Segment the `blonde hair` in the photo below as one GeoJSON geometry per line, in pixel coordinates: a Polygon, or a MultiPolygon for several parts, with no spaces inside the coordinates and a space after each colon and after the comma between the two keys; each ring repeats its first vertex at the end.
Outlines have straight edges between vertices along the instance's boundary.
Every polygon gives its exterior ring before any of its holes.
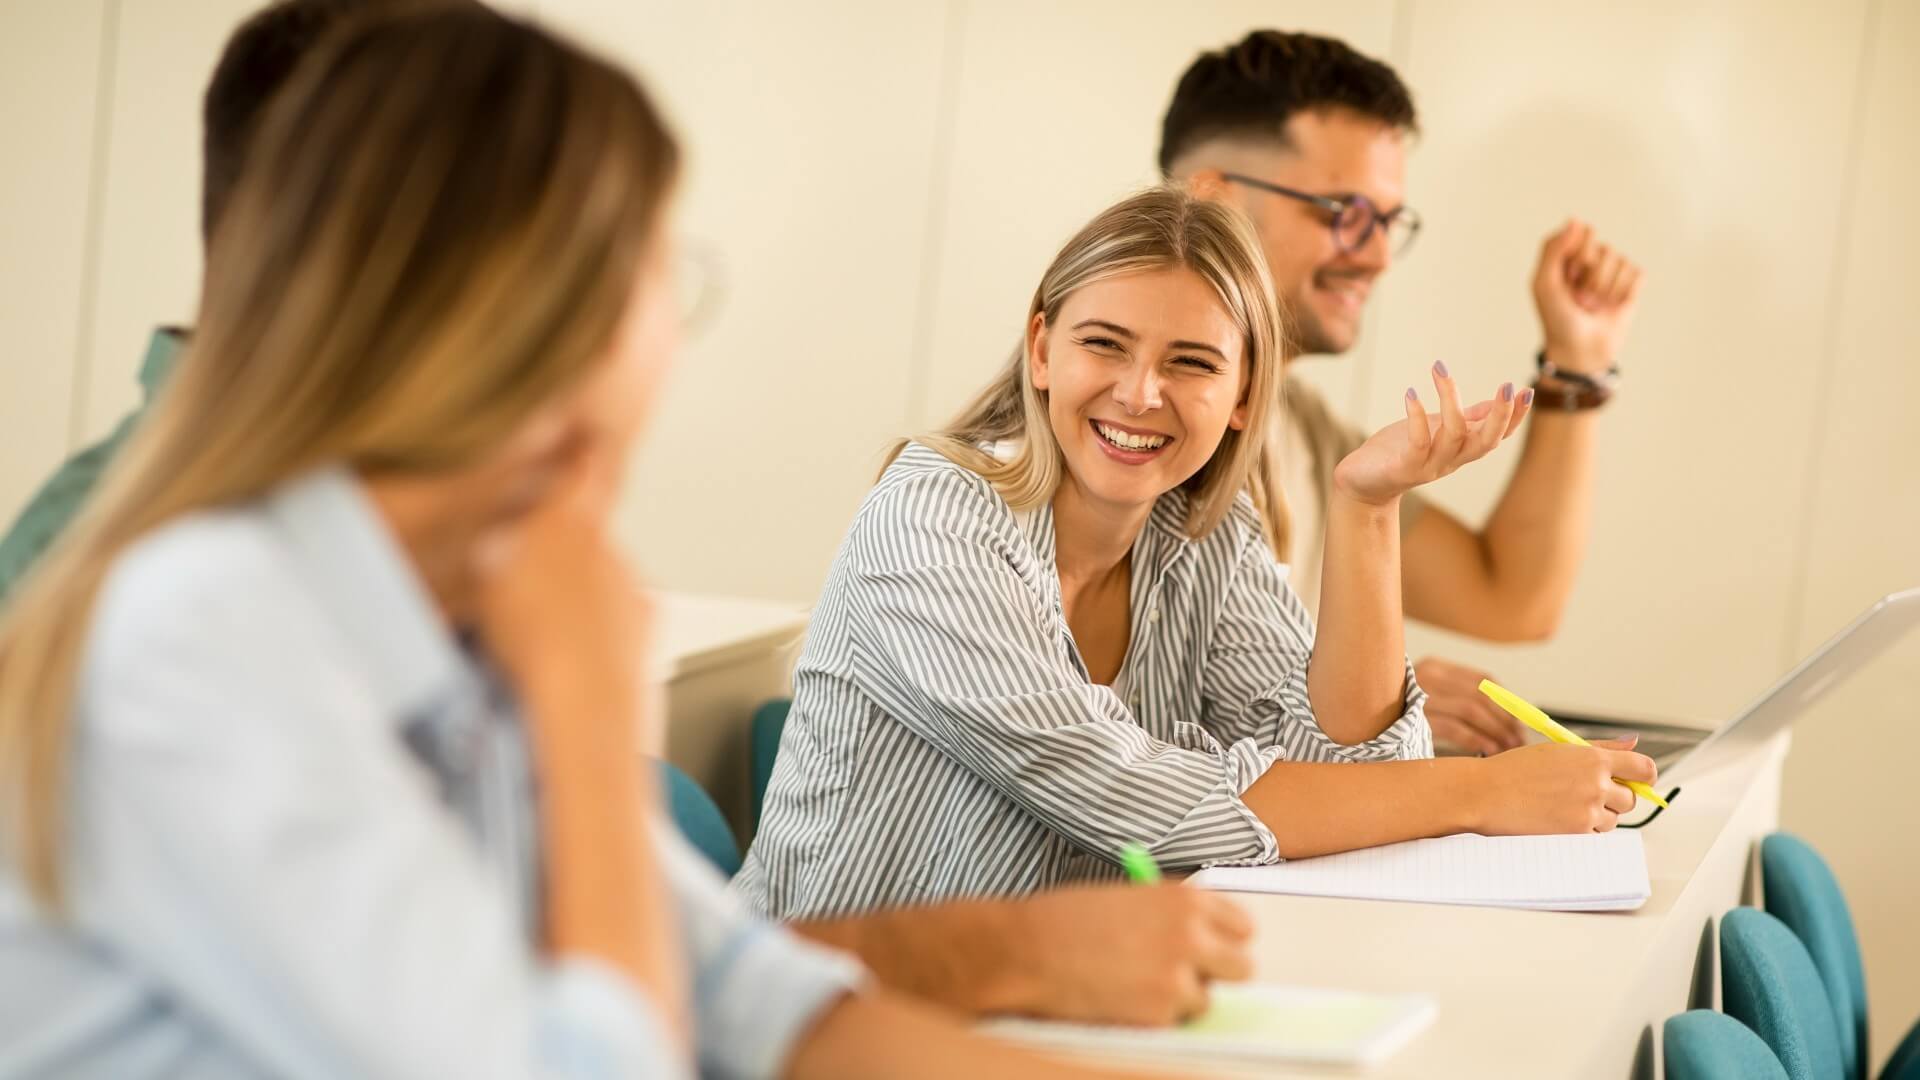
{"type": "MultiPolygon", "coordinates": [[[[1116,276],[1178,267],[1191,270],[1212,286],[1245,341],[1247,421],[1244,430],[1228,429],[1208,462],[1182,485],[1190,497],[1185,529],[1192,538],[1204,537],[1225,518],[1242,489],[1251,493],[1269,544],[1284,560],[1290,527],[1284,499],[1269,465],[1273,427],[1279,423],[1284,320],[1264,254],[1250,221],[1236,207],[1199,198],[1175,185],[1144,190],[1103,211],[1066,243],[1045,272],[1030,305],[1027,324],[1040,314],[1051,327],[1068,298],[1087,285],[1116,276]]],[[[1048,419],[1047,394],[1033,386],[1025,346],[1016,350],[1000,374],[945,426],[917,440],[985,478],[1011,507],[1023,510],[1051,500],[1065,472],[1065,461],[1048,419]],[[1012,456],[1004,460],[984,448],[1007,440],[1018,444],[1012,456]]],[[[894,445],[889,461],[907,444],[894,445]]]]}
{"type": "Polygon", "coordinates": [[[676,145],[640,89],[621,73],[538,30],[475,5],[454,5],[345,25],[274,100],[237,191],[213,238],[196,332],[179,370],[87,508],[16,594],[0,622],[0,770],[9,854],[42,907],[62,909],[62,855],[76,685],[98,591],[117,557],[147,532],[186,513],[255,498],[315,467],[340,463],[370,474],[434,471],[478,460],[605,355],[657,230],[677,167],[676,145]]]}

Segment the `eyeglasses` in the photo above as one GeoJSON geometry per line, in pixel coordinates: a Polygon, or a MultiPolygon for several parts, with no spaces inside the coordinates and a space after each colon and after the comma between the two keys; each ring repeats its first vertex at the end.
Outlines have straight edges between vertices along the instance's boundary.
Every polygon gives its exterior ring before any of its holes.
{"type": "Polygon", "coordinates": [[[1384,214],[1366,197],[1358,194],[1340,198],[1312,194],[1239,174],[1224,173],[1225,180],[1307,203],[1327,212],[1336,246],[1344,252],[1360,251],[1372,239],[1377,228],[1385,230],[1390,252],[1397,256],[1405,254],[1419,233],[1421,221],[1417,213],[1405,205],[1384,214]]]}

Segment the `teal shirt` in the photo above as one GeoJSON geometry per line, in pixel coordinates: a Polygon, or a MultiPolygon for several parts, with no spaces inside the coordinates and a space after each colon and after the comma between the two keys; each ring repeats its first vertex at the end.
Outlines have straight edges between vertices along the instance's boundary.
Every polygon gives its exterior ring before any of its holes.
{"type": "Polygon", "coordinates": [[[145,413],[171,371],[186,341],[182,331],[162,328],[154,331],[139,376],[143,389],[142,407],[121,420],[110,435],[67,460],[40,488],[0,541],[0,603],[43,553],[48,550],[82,506],[113,459],[145,413]]]}

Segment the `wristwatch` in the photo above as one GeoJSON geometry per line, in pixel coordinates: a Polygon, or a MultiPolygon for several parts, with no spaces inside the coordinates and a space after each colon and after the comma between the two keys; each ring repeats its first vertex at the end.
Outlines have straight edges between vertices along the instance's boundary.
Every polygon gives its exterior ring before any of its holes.
{"type": "Polygon", "coordinates": [[[1604,373],[1593,375],[1560,369],[1547,358],[1545,350],[1541,349],[1536,356],[1537,377],[1533,384],[1533,408],[1554,411],[1573,412],[1597,408],[1609,401],[1620,378],[1620,370],[1617,364],[1610,366],[1604,373]],[[1557,385],[1547,385],[1549,380],[1557,385]]]}

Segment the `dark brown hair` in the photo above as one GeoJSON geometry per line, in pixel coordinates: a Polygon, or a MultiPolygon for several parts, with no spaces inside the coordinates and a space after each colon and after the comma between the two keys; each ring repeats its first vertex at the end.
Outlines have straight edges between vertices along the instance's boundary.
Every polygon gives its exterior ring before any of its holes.
{"type": "Polygon", "coordinates": [[[272,97],[287,83],[301,60],[328,34],[349,17],[408,8],[423,0],[277,0],[244,20],[226,42],[203,98],[201,224],[203,240],[209,242],[240,175],[246,151],[272,97]]]}
{"type": "Polygon", "coordinates": [[[1207,140],[1224,135],[1261,137],[1285,142],[1285,124],[1298,112],[1336,107],[1348,109],[1409,133],[1418,133],[1417,116],[1410,92],[1390,66],[1362,54],[1337,39],[1303,33],[1258,29],[1231,46],[1200,55],[1182,76],[1163,121],[1158,163],[1166,175],[1181,154],[1207,140]]]}

